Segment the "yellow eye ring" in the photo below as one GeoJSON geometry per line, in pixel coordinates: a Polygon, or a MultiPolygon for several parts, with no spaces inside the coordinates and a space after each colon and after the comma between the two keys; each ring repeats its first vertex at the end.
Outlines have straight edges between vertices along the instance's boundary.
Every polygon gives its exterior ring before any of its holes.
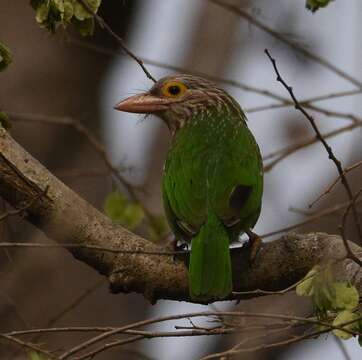
{"type": "Polygon", "coordinates": [[[184,95],[187,89],[187,88],[182,82],[174,81],[169,81],[162,86],[161,91],[164,96],[172,98],[177,98],[184,95]]]}

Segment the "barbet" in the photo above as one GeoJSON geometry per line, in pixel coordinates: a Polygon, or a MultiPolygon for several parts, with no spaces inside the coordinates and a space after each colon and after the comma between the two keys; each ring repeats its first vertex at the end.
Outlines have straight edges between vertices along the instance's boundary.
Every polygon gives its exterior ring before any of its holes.
{"type": "Polygon", "coordinates": [[[237,240],[241,233],[248,233],[252,251],[254,255],[260,240],[251,230],[260,216],[263,185],[263,172],[261,156],[258,146],[246,123],[246,118],[238,103],[227,93],[208,80],[194,76],[181,74],[162,78],[147,92],[130,97],[117,104],[115,109],[122,111],[157,115],[166,123],[171,133],[172,138],[164,168],[162,189],[165,212],[170,226],[177,240],[191,242],[191,252],[189,264],[189,292],[192,300],[205,302],[225,298],[232,292],[232,274],[229,244],[237,240]]]}

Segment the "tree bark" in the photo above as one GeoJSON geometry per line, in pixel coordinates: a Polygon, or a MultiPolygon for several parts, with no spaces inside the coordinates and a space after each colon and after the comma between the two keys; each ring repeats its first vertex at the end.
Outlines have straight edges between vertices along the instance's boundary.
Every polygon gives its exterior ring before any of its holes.
{"type": "MultiPolygon", "coordinates": [[[[0,127],[0,195],[14,207],[18,208],[31,203],[25,212],[25,218],[51,238],[61,244],[68,243],[116,249],[121,253],[114,253],[83,248],[69,248],[74,257],[90,266],[107,277],[112,292],[136,292],[142,294],[153,303],[159,299],[189,300],[187,284],[187,255],[176,258],[172,255],[153,255],[128,252],[163,252],[163,248],[130,232],[119,225],[115,225],[104,215],[66,186],[20,146],[4,129],[0,127]]],[[[253,264],[249,265],[247,247],[232,249],[234,291],[271,290],[281,290],[300,280],[314,265],[330,259],[342,259],[347,255],[340,236],[321,233],[302,234],[288,234],[272,242],[264,243],[253,264]]],[[[362,276],[358,270],[359,266],[346,259],[338,262],[338,276],[348,279],[354,278],[356,286],[362,293],[362,276]]],[[[351,243],[352,250],[362,259],[362,249],[351,243]]]]}

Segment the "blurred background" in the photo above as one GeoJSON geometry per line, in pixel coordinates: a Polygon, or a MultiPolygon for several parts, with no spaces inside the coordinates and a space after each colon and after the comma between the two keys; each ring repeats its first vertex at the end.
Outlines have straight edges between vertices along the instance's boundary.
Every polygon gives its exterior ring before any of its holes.
{"type": "MultiPolygon", "coordinates": [[[[13,52],[14,62],[0,77],[0,109],[11,112],[75,118],[90,129],[105,146],[111,162],[125,168],[124,174],[130,182],[143,188],[142,201],[155,214],[162,214],[160,178],[169,140],[168,129],[159,119],[115,112],[112,107],[121,99],[153,85],[135,62],[117,51],[117,45],[109,35],[97,27],[95,37],[85,40],[71,30],[50,35],[36,24],[33,10],[27,2],[0,0],[0,40],[5,42],[13,52]]],[[[113,1],[103,0],[100,13],[138,56],[160,64],[146,66],[156,79],[172,72],[166,65],[235,81],[260,89],[266,89],[287,98],[286,92],[276,80],[272,67],[263,51],[267,47],[276,59],[281,72],[300,100],[355,89],[354,85],[314,61],[310,60],[226,9],[206,0],[131,0],[113,1]]],[[[38,327],[65,326],[117,326],[156,316],[207,309],[207,307],[178,302],[162,301],[152,306],[139,295],[111,295],[105,281],[94,271],[74,258],[65,250],[33,250],[20,249],[0,252],[0,332],[38,327]]],[[[254,17],[297,44],[324,58],[358,79],[362,79],[361,59],[362,55],[362,4],[360,0],[336,1],[314,14],[306,10],[304,0],[244,1],[227,1],[246,10],[254,17]]],[[[266,172],[262,214],[255,229],[256,233],[263,234],[300,222],[315,212],[347,201],[344,189],[339,186],[310,210],[307,206],[337,177],[336,169],[318,142],[293,154],[266,172]]],[[[73,128],[25,121],[13,121],[12,136],[33,155],[67,184],[95,206],[102,210],[105,198],[114,185],[102,158],[73,128]]],[[[264,156],[314,136],[309,124],[293,107],[287,107],[254,111],[259,107],[279,103],[276,99],[220,82],[222,86],[234,96],[246,111],[249,123],[264,156]]],[[[99,360],[126,359],[197,359],[203,355],[225,349],[240,339],[229,337],[156,339],[140,342],[126,348],[116,348],[98,355],[99,360]]],[[[292,346],[242,355],[241,359],[318,359],[326,355],[332,360],[361,358],[361,349],[354,339],[342,344],[330,336],[292,346]]],[[[351,124],[351,118],[340,116],[326,116],[333,112],[351,114],[358,118],[362,110],[361,94],[315,102],[328,111],[323,114],[312,111],[320,130],[325,133],[351,124]]],[[[307,303],[291,295],[281,297],[272,296],[236,303],[216,303],[215,308],[250,311],[307,313],[307,303]]],[[[361,160],[362,136],[360,126],[328,140],[345,167],[361,160]]],[[[48,242],[45,236],[18,217],[0,224],[0,241],[48,242]]],[[[338,234],[341,212],[298,228],[298,232],[320,231],[338,234]]],[[[85,339],[84,335],[62,334],[41,337],[38,341],[53,349],[66,348],[85,339]]],[[[26,359],[26,354],[5,343],[0,343],[0,359],[26,359]]],[[[360,167],[348,175],[353,189],[359,190],[362,172],[360,167]]],[[[348,230],[349,239],[357,239],[351,225],[348,230]]],[[[173,323],[155,329],[173,329],[173,323]]],[[[4,211],[7,204],[0,203],[4,211]]]]}

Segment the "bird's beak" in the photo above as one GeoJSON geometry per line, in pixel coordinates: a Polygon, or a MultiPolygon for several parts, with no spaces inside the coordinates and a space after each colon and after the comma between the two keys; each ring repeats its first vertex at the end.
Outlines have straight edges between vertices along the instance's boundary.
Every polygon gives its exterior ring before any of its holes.
{"type": "Polygon", "coordinates": [[[148,93],[143,93],[141,94],[135,95],[125,99],[119,102],[114,108],[119,111],[134,113],[153,113],[167,109],[166,108],[169,103],[169,99],[162,98],[152,95],[148,93]]]}

